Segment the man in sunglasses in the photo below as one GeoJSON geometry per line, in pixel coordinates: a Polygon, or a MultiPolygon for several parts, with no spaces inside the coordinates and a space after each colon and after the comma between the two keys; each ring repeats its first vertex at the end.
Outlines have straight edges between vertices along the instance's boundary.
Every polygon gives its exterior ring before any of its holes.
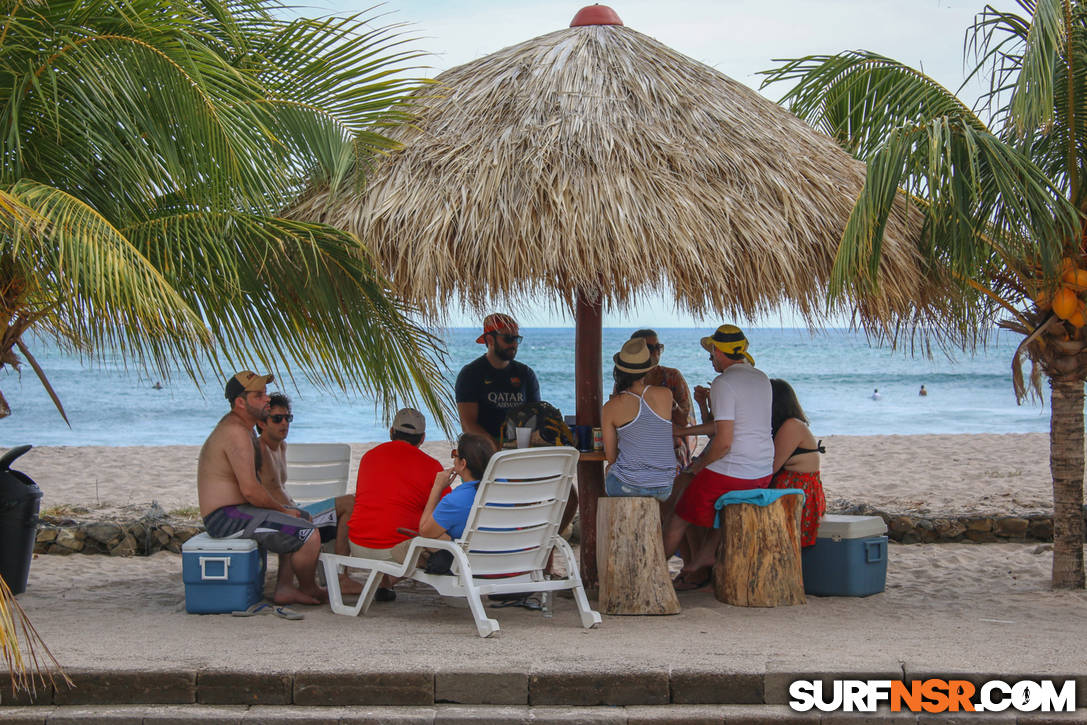
{"type": "Polygon", "coordinates": [[[462,430],[467,433],[485,434],[498,443],[500,429],[510,411],[527,403],[540,402],[540,392],[537,377],[530,367],[514,359],[521,341],[517,322],[507,314],[492,314],[485,317],[483,333],[475,342],[488,346],[485,354],[462,368],[456,381],[455,393],[462,430]]]}
{"type": "MultiPolygon", "coordinates": [[[[286,492],[286,440],[293,417],[289,398],[281,393],[273,393],[269,399],[269,413],[266,419],[257,421],[257,428],[260,432],[258,439],[261,449],[259,472],[261,483],[272,497],[283,506],[297,510],[318,530],[322,544],[333,540],[335,554],[349,555],[347,523],[351,516],[355,498],[349,494],[304,505],[297,504],[286,492]]],[[[354,594],[361,593],[361,584],[343,573],[340,577],[341,590],[345,593],[354,594]]]]}

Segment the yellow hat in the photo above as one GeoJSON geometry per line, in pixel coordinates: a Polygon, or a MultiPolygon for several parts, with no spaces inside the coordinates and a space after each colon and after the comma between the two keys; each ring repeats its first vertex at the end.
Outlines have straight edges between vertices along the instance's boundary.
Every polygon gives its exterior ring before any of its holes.
{"type": "Polygon", "coordinates": [[[754,366],[754,358],[746,351],[749,343],[743,332],[734,325],[727,324],[719,327],[712,336],[701,338],[701,344],[704,349],[711,352],[715,347],[728,357],[735,360],[745,359],[754,366]]]}

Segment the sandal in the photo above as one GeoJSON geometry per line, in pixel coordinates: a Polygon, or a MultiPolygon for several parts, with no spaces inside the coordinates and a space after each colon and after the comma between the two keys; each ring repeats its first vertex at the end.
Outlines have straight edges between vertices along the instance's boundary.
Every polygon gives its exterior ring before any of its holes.
{"type": "Polygon", "coordinates": [[[250,617],[271,614],[277,617],[289,620],[300,620],[304,619],[304,615],[286,606],[263,601],[254,604],[244,610],[237,610],[232,612],[232,616],[239,617],[250,617]]]}
{"type": "Polygon", "coordinates": [[[685,572],[681,571],[673,581],[673,586],[676,591],[690,591],[700,589],[706,586],[711,582],[712,576],[712,570],[701,579],[692,579],[698,572],[685,572]]]}
{"type": "MultiPolygon", "coordinates": [[[[522,595],[512,595],[518,598],[501,599],[495,602],[496,596],[492,594],[490,598],[492,602],[491,608],[504,608],[513,606],[517,606],[536,611],[542,610],[542,605],[537,598],[529,594],[522,595]]],[[[498,596],[511,596],[509,595],[496,595],[498,596]]]]}

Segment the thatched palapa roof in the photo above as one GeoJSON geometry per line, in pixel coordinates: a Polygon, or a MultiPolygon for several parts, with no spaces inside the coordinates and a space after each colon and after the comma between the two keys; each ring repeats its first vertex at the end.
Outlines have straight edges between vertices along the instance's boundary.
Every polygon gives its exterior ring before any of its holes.
{"type": "MultiPolygon", "coordinates": [[[[711,312],[757,315],[789,300],[812,322],[824,317],[825,292],[838,242],[864,178],[864,168],[829,139],[746,86],[622,25],[589,25],[554,31],[444,72],[415,96],[417,121],[392,132],[401,147],[376,161],[363,193],[319,191],[302,201],[298,214],[356,232],[383,263],[399,293],[437,313],[457,294],[474,309],[507,302],[512,310],[540,294],[556,295],[572,306],[579,292],[591,299],[599,292],[606,306],[624,306],[639,293],[674,288],[678,305],[696,314],[711,312]]],[[[881,298],[863,300],[863,315],[885,320],[913,309],[925,285],[914,251],[921,215],[907,219],[905,204],[891,220],[885,237],[881,298]]]]}

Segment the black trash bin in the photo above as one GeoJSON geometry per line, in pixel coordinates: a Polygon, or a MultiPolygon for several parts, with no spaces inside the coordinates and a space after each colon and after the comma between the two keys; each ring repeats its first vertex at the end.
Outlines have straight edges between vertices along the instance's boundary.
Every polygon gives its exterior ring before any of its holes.
{"type": "Polygon", "coordinates": [[[11,463],[31,449],[32,445],[23,445],[11,449],[0,458],[0,574],[14,595],[25,591],[35,542],[39,508],[42,493],[33,480],[21,472],[10,469],[11,463]]]}

